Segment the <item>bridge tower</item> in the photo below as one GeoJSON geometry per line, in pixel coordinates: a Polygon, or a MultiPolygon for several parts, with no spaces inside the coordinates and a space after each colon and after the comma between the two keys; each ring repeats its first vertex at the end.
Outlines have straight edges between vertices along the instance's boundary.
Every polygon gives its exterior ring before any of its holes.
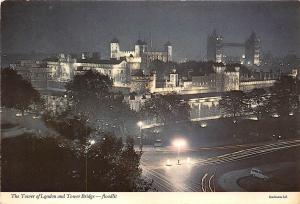
{"type": "Polygon", "coordinates": [[[260,54],[261,42],[259,38],[258,38],[254,32],[252,32],[252,33],[248,39],[246,40],[245,45],[245,64],[248,65],[255,65],[259,66],[261,62],[260,58],[260,54]]]}
{"type": "Polygon", "coordinates": [[[207,59],[208,61],[221,62],[223,61],[223,38],[222,36],[217,34],[215,29],[212,34],[208,36],[207,41],[207,59]]]}

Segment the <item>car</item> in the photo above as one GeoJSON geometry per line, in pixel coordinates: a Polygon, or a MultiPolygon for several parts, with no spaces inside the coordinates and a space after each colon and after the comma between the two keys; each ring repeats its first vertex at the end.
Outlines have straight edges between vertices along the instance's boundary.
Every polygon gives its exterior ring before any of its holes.
{"type": "Polygon", "coordinates": [[[38,115],[33,115],[32,118],[35,119],[40,119],[42,117],[38,115]]]}
{"type": "Polygon", "coordinates": [[[203,128],[207,127],[207,123],[205,122],[201,122],[200,126],[203,128]]]}
{"type": "Polygon", "coordinates": [[[166,166],[172,166],[172,165],[169,159],[168,159],[166,163],[166,166]]]}
{"type": "Polygon", "coordinates": [[[277,118],[281,116],[280,115],[276,113],[273,113],[272,116],[273,118],[277,118]]]}
{"type": "Polygon", "coordinates": [[[270,178],[266,175],[265,175],[263,171],[257,168],[252,168],[250,172],[250,174],[251,176],[265,180],[267,180],[270,178]]]}

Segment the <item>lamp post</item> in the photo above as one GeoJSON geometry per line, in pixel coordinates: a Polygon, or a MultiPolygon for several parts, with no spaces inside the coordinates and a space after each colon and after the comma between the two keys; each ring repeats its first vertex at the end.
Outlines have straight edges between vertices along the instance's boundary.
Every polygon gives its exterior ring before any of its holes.
{"type": "Polygon", "coordinates": [[[180,151],[182,147],[186,146],[186,141],[183,139],[177,139],[173,141],[173,144],[176,148],[177,146],[177,165],[180,165],[180,151]]]}
{"type": "Polygon", "coordinates": [[[140,137],[139,135],[140,141],[140,151],[142,151],[143,144],[142,143],[142,127],[143,123],[144,122],[140,121],[136,124],[139,126],[139,131],[140,137]]]}

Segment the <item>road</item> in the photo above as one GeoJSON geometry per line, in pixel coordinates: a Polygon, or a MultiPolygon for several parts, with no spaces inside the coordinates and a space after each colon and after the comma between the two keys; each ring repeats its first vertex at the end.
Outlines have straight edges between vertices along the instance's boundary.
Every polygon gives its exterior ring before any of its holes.
{"type": "MultiPolygon", "coordinates": [[[[13,109],[1,108],[1,123],[9,123],[16,124],[21,128],[25,128],[30,131],[28,132],[33,132],[39,136],[43,136],[58,135],[58,133],[54,131],[54,130],[47,127],[44,122],[40,115],[38,118],[34,118],[35,114],[31,113],[27,113],[23,116],[16,116],[17,113],[21,112],[13,109]]],[[[15,135],[13,136],[18,136],[19,135],[15,135]]],[[[12,136],[8,136],[11,137],[13,137],[12,136]]]]}
{"type": "Polygon", "coordinates": [[[205,192],[223,191],[217,183],[219,177],[225,173],[234,170],[243,168],[256,166],[261,164],[279,162],[279,158],[291,151],[299,151],[300,143],[300,139],[295,139],[291,140],[279,141],[260,144],[236,145],[220,147],[204,148],[194,148],[184,149],[177,158],[176,150],[169,147],[156,150],[152,148],[146,148],[141,161],[144,176],[154,180],[154,187],[159,191],[168,191],[205,192]],[[176,164],[178,159],[180,160],[180,165],[176,164]]]}

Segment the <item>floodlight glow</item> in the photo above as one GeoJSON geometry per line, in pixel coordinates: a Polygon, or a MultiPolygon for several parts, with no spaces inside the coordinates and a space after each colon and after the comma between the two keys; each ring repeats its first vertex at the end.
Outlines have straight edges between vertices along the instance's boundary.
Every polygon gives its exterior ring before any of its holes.
{"type": "Polygon", "coordinates": [[[144,124],[142,123],[144,122],[140,121],[136,124],[140,127],[144,124]]]}
{"type": "Polygon", "coordinates": [[[183,147],[187,145],[187,144],[186,140],[182,139],[176,139],[173,141],[173,145],[177,147],[183,147]]]}
{"type": "Polygon", "coordinates": [[[89,140],[89,142],[91,145],[95,144],[95,140],[89,140]]]}

